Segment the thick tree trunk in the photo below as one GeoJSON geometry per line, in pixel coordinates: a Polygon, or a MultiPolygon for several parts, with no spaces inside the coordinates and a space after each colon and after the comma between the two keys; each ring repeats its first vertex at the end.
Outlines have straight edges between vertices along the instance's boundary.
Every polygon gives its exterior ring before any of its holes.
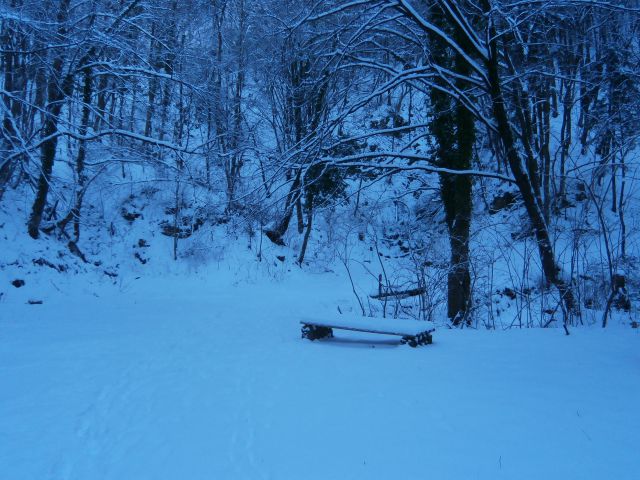
{"type": "Polygon", "coordinates": [[[53,135],[57,133],[58,116],[60,108],[56,106],[48,110],[42,132],[42,136],[49,139],[44,141],[41,147],[41,171],[38,181],[36,197],[33,204],[31,214],[27,224],[29,235],[34,239],[39,238],[39,230],[43,214],[46,204],[58,140],[57,136],[53,135]]]}
{"type": "MultiPolygon", "coordinates": [[[[440,174],[440,192],[444,207],[446,224],[448,228],[450,248],[450,260],[447,290],[447,315],[454,325],[469,324],[471,320],[468,310],[471,297],[471,280],[469,260],[469,247],[472,201],[472,180],[470,176],[462,175],[440,174]]],[[[473,114],[463,105],[452,99],[450,95],[434,88],[431,92],[431,102],[435,119],[431,125],[431,131],[437,142],[436,158],[440,166],[457,170],[466,170],[470,168],[475,140],[475,122],[473,114]]],[[[462,76],[469,75],[469,66],[461,54],[449,52],[444,45],[438,45],[433,54],[437,59],[439,64],[447,66],[462,76]]],[[[443,18],[444,13],[434,6],[431,17],[445,29],[449,28],[443,18]]],[[[463,32],[454,31],[452,37],[465,48],[463,32]]],[[[464,81],[456,80],[456,86],[462,90],[468,87],[464,81]]],[[[438,38],[432,39],[437,44],[438,38]]]]}
{"type": "Polygon", "coordinates": [[[301,176],[300,172],[297,172],[288,194],[286,198],[284,215],[283,216],[273,229],[269,229],[265,231],[266,236],[274,243],[278,245],[284,245],[283,237],[288,229],[293,212],[295,204],[300,195],[301,176]]]}
{"type": "Polygon", "coordinates": [[[13,173],[13,162],[6,160],[0,167],[0,202],[2,199],[5,191],[11,177],[13,173]]]}
{"type": "Polygon", "coordinates": [[[449,238],[450,242],[451,254],[450,265],[448,274],[447,297],[447,313],[449,317],[454,325],[469,324],[470,320],[468,309],[471,296],[471,279],[469,265],[469,238],[470,222],[462,215],[458,215],[458,220],[454,226],[450,230],[449,238]]]}

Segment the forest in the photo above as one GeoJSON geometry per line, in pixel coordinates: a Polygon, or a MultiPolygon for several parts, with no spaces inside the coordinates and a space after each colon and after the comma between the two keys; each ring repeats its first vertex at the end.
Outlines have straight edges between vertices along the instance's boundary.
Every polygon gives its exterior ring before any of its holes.
{"type": "Polygon", "coordinates": [[[2,152],[0,194],[22,188],[29,197],[28,234],[35,240],[43,233],[71,240],[80,253],[83,225],[105,229],[89,216],[83,201],[94,185],[132,182],[174,192],[173,220],[164,225],[165,233],[174,237],[176,258],[179,240],[214,215],[219,222],[236,215],[259,227],[273,243],[281,244],[295,212],[302,240],[297,263],[304,261],[315,214],[383,178],[408,183],[415,199],[438,182],[440,219],[416,214],[410,222],[444,221],[448,230],[450,255],[447,270],[447,314],[455,325],[472,320],[471,224],[479,189],[495,208],[516,203],[526,215],[524,236],[533,236],[544,281],[557,289],[564,318],[580,316],[581,302],[604,303],[605,318],[612,305],[628,305],[625,271],[634,258],[633,245],[627,246],[629,216],[633,216],[634,172],[638,86],[637,4],[582,1],[514,2],[429,2],[418,7],[409,2],[263,2],[240,1],[176,2],[7,2],[2,11],[2,152]],[[580,258],[588,257],[595,242],[600,254],[599,276],[588,279],[608,298],[586,298],[578,282],[592,266],[580,265],[580,258]],[[208,213],[182,217],[185,199],[196,189],[206,198],[190,208],[208,213]],[[556,246],[561,241],[573,250],[563,255],[556,246]]]}
{"type": "Polygon", "coordinates": [[[474,289],[488,267],[472,243],[477,230],[492,229],[504,233],[501,223],[485,219],[502,210],[519,219],[513,243],[529,242],[538,255],[524,277],[533,277],[534,286],[500,285],[530,304],[530,292],[550,292],[544,308],[569,323],[580,321],[582,308],[601,309],[603,325],[612,307],[629,311],[635,278],[627,278],[637,261],[635,156],[638,128],[638,2],[563,1],[429,2],[387,1],[314,2],[262,1],[92,1],[76,3],[68,1],[10,1],[2,6],[2,163],[0,167],[0,199],[10,215],[17,200],[27,203],[25,227],[30,237],[54,236],[83,258],[93,235],[108,234],[109,227],[90,206],[94,198],[116,188],[161,193],[155,201],[167,203],[161,231],[173,239],[173,257],[178,259],[181,240],[205,224],[235,223],[282,246],[297,228],[296,263],[304,264],[316,217],[351,202],[354,216],[330,221],[352,223],[362,237],[398,236],[406,256],[412,256],[418,283],[444,275],[447,316],[454,325],[474,323],[474,289]],[[358,204],[371,186],[383,183],[387,202],[405,206],[404,232],[376,222],[358,204]],[[449,261],[432,262],[427,251],[444,225],[449,261]]]}

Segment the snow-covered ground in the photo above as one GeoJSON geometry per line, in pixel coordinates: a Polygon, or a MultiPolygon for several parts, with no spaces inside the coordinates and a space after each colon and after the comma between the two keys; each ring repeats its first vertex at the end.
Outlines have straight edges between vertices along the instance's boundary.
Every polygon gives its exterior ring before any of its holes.
{"type": "Polygon", "coordinates": [[[90,274],[42,279],[43,305],[26,304],[38,285],[13,289],[0,301],[0,478],[5,480],[284,479],[636,479],[640,470],[640,331],[627,328],[575,328],[567,338],[560,328],[494,331],[438,329],[431,346],[414,349],[398,345],[397,339],[338,331],[333,341],[311,342],[300,339],[299,317],[335,315],[336,304],[353,302],[346,274],[292,271],[285,279],[267,275],[233,281],[224,267],[195,272],[99,280],[90,274]]]}

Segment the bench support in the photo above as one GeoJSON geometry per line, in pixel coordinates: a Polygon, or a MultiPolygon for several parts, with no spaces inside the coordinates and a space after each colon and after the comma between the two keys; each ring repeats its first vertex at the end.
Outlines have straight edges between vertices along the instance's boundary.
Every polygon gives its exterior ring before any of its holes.
{"type": "Polygon", "coordinates": [[[412,347],[414,347],[431,344],[432,342],[432,337],[431,333],[427,332],[423,332],[415,336],[404,336],[401,340],[401,344],[407,344],[412,347]]]}
{"type": "Polygon", "coordinates": [[[302,338],[306,338],[313,341],[314,340],[326,338],[332,338],[334,337],[332,328],[310,324],[303,324],[301,331],[302,333],[302,338]]]}

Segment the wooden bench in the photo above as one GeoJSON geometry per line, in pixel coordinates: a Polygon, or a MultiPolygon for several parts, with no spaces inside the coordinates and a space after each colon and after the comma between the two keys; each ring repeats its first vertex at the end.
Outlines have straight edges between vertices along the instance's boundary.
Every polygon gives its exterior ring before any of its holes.
{"type": "Polygon", "coordinates": [[[401,336],[401,343],[415,347],[432,343],[432,334],[435,330],[433,323],[423,321],[391,319],[367,318],[363,317],[357,318],[338,318],[330,320],[323,320],[311,318],[303,318],[300,322],[302,326],[302,338],[306,338],[312,341],[325,338],[333,338],[333,330],[335,329],[397,336],[401,336]]]}

